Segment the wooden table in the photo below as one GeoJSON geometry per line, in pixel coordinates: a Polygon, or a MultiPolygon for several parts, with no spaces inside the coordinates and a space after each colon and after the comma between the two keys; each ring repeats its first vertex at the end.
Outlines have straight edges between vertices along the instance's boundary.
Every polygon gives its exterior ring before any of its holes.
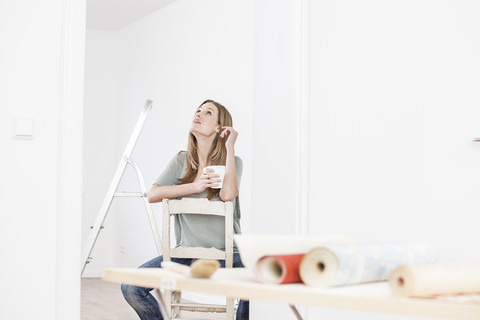
{"type": "MultiPolygon", "coordinates": [[[[386,282],[382,282],[331,288],[313,288],[300,284],[274,285],[258,283],[247,270],[241,268],[229,269],[220,269],[209,279],[199,279],[186,276],[164,269],[148,269],[112,268],[104,270],[103,280],[113,282],[153,288],[175,289],[210,294],[215,294],[247,300],[254,299],[275,302],[286,303],[292,306],[301,305],[367,311],[382,312],[407,315],[427,316],[443,318],[460,319],[480,319],[480,304],[464,304],[444,302],[433,299],[398,298],[393,296],[386,282]]],[[[296,314],[297,318],[301,319],[300,315],[296,314]]]]}

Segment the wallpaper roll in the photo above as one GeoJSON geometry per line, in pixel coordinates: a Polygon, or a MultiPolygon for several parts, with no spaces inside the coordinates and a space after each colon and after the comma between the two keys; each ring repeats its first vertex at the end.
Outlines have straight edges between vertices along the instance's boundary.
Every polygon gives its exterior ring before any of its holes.
{"type": "Polygon", "coordinates": [[[295,254],[292,255],[264,256],[258,260],[255,270],[255,275],[260,282],[267,283],[281,284],[302,282],[301,281],[299,270],[300,263],[305,254],[295,254]]]}
{"type": "Polygon", "coordinates": [[[239,251],[243,264],[247,270],[254,272],[256,265],[260,258],[265,256],[299,254],[304,254],[313,248],[330,244],[339,244],[352,243],[351,237],[347,235],[334,235],[312,236],[280,235],[234,235],[234,239],[239,251]]]}
{"type": "Polygon", "coordinates": [[[429,297],[437,295],[480,293],[480,263],[434,263],[430,264],[423,264],[408,266],[399,266],[392,272],[389,278],[389,285],[393,292],[397,296],[420,297],[429,297]]]}
{"type": "Polygon", "coordinates": [[[421,245],[407,245],[407,246],[388,244],[381,244],[377,245],[331,245],[313,249],[306,254],[300,265],[300,275],[304,283],[310,286],[321,287],[344,285],[387,280],[390,274],[397,266],[405,264],[408,265],[416,263],[429,263],[435,261],[435,258],[431,248],[421,245]]]}

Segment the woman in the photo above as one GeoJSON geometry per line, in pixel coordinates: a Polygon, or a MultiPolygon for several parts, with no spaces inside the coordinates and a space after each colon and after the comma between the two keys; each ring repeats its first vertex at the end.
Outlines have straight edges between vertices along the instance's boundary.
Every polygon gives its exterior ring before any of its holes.
{"type": "MultiPolygon", "coordinates": [[[[164,199],[180,198],[184,196],[206,198],[213,201],[233,201],[234,213],[234,233],[241,234],[240,223],[240,211],[238,197],[241,175],[243,167],[241,159],[235,156],[234,148],[238,133],[234,130],[231,115],[225,107],[212,100],[206,100],[197,109],[194,116],[189,135],[187,152],[183,151],[174,156],[167,167],[154,183],[148,195],[150,203],[160,202],[164,199]],[[208,165],[226,165],[223,184],[219,190],[212,187],[219,187],[220,178],[210,169],[203,171],[208,165]]],[[[214,247],[224,251],[225,241],[224,234],[225,226],[223,217],[213,216],[187,215],[175,215],[175,232],[177,244],[183,246],[214,247]]],[[[152,289],[126,285],[122,285],[122,292],[126,300],[134,309],[142,320],[163,319],[156,300],[150,293],[152,289]]],[[[240,301],[237,311],[237,320],[249,320],[249,301],[240,301]]],[[[164,257],[160,256],[149,261],[140,268],[159,268],[164,257]]],[[[237,248],[234,247],[233,267],[243,267],[237,248]]],[[[187,259],[171,258],[175,262],[190,265],[193,259],[187,259]]],[[[223,268],[225,261],[220,261],[223,268]]]]}

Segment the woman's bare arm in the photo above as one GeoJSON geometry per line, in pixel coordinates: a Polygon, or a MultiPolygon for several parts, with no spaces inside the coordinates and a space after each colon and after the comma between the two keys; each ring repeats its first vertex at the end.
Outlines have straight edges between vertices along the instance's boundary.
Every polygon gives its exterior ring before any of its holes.
{"type": "Polygon", "coordinates": [[[211,174],[203,173],[199,178],[199,179],[192,183],[183,184],[179,185],[165,186],[161,186],[157,184],[154,184],[148,194],[148,199],[150,203],[160,202],[164,199],[171,199],[195,193],[201,192],[207,188],[212,187],[217,185],[220,180],[216,174],[211,174]]]}
{"type": "Polygon", "coordinates": [[[226,164],[225,174],[224,178],[223,185],[220,191],[220,198],[224,201],[232,201],[238,194],[237,178],[236,173],[235,158],[235,154],[234,147],[238,133],[231,127],[223,127],[224,131],[222,132],[221,137],[229,133],[229,136],[226,142],[227,155],[226,164]]]}
{"type": "Polygon", "coordinates": [[[148,194],[148,201],[151,203],[155,203],[160,202],[164,199],[170,199],[190,194],[195,193],[193,183],[188,184],[169,186],[162,186],[154,184],[148,194]]]}

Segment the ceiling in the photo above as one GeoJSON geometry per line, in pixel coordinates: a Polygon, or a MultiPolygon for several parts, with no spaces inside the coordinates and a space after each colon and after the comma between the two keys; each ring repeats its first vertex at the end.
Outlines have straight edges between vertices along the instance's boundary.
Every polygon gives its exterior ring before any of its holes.
{"type": "Polygon", "coordinates": [[[158,10],[167,6],[177,0],[87,0],[87,19],[86,23],[87,29],[118,30],[158,10]]]}

